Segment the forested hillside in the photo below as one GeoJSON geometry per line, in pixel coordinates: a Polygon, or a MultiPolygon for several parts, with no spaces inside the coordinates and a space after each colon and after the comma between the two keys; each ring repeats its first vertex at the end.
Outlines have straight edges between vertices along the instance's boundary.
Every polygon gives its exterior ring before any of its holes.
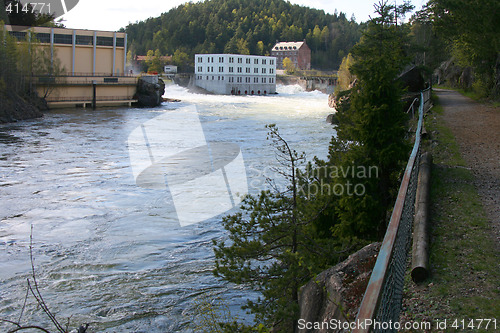
{"type": "Polygon", "coordinates": [[[358,41],[361,35],[359,25],[353,20],[348,20],[343,13],[327,14],[323,11],[291,4],[283,0],[208,0],[200,3],[186,3],[170,10],[159,17],[128,25],[125,29],[129,36],[131,54],[145,55],[148,50],[159,50],[162,55],[177,55],[174,60],[186,55],[192,60],[195,53],[231,53],[264,55],[268,53],[276,41],[301,41],[305,39],[312,50],[312,68],[337,69],[343,58],[358,41]]]}

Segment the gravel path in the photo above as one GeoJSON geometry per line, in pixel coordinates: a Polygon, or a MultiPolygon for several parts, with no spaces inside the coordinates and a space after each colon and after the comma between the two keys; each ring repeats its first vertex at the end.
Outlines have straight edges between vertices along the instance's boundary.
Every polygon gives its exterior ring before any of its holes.
{"type": "Polygon", "coordinates": [[[443,118],[455,137],[462,156],[474,175],[474,184],[477,189],[492,225],[495,237],[500,250],[500,109],[475,102],[455,91],[434,89],[444,110],[443,118]]]}

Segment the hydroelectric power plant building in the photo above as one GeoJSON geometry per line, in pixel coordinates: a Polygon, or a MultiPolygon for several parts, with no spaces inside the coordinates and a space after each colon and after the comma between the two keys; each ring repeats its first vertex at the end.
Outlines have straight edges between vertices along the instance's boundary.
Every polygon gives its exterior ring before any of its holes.
{"type": "Polygon", "coordinates": [[[46,95],[46,99],[50,107],[62,106],[61,107],[80,105],[84,107],[93,103],[100,105],[129,105],[137,101],[134,96],[136,92],[138,77],[127,72],[126,62],[127,46],[127,34],[122,32],[99,31],[50,27],[26,27],[5,25],[5,32],[16,38],[19,43],[36,40],[36,47],[45,48],[50,58],[51,67],[58,63],[60,68],[59,73],[42,75],[31,78],[40,96],[46,95]]]}
{"type": "Polygon", "coordinates": [[[276,93],[276,58],[267,56],[246,55],[232,54],[195,54],[195,85],[205,90],[216,94],[251,95],[264,95],[276,93]]]}

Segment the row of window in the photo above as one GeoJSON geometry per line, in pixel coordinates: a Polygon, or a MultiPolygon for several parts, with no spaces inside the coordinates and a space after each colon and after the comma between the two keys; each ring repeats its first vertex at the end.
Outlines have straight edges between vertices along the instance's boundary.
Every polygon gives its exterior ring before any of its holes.
{"type": "Polygon", "coordinates": [[[282,49],[287,50],[295,50],[298,48],[295,46],[288,46],[290,47],[284,46],[285,47],[281,46],[277,47],[276,45],[275,50],[284,50],[282,49]]]}
{"type": "Polygon", "coordinates": [[[295,55],[295,56],[299,53],[297,52],[274,52],[274,50],[272,55],[277,55],[275,56],[284,55],[286,56],[295,55]]]}
{"type": "MultiPolygon", "coordinates": [[[[253,83],[275,83],[275,79],[273,78],[262,78],[254,77],[253,79],[253,83]]],[[[243,78],[245,82],[246,83],[251,83],[251,77],[236,77],[236,83],[243,83],[243,78]]],[[[210,80],[214,81],[216,80],[216,76],[206,76],[198,75],[197,78],[199,80],[210,80]]],[[[225,77],[223,76],[217,76],[217,81],[225,81],[225,77]]],[[[229,77],[227,82],[234,83],[235,81],[235,77],[229,77]]]]}
{"type": "MultiPolygon", "coordinates": [[[[262,59],[261,64],[266,65],[268,60],[270,65],[274,65],[275,63],[274,59],[262,59]]],[[[214,57],[206,57],[207,63],[214,63],[214,57]]],[[[237,63],[242,64],[243,62],[243,58],[237,57],[237,63]]],[[[218,57],[218,61],[219,63],[223,63],[224,61],[224,57],[218,57]]],[[[198,63],[203,63],[203,57],[198,57],[198,63]]],[[[229,57],[229,63],[234,63],[234,57],[229,57]]],[[[251,58],[246,58],[246,64],[251,64],[251,58]]],[[[259,64],[259,58],[254,58],[254,64],[259,64]]]]}
{"type": "MultiPolygon", "coordinates": [[[[213,66],[208,66],[206,71],[209,72],[215,72],[213,66]]],[[[220,66],[218,69],[218,73],[224,73],[224,67],[220,66]]],[[[237,73],[243,73],[243,68],[241,67],[237,67],[237,73]]],[[[262,67],[261,72],[263,74],[267,74],[267,69],[262,67]]],[[[229,73],[234,73],[234,68],[232,67],[228,67],[229,73]]],[[[251,73],[251,68],[246,67],[245,70],[246,73],[251,73]]],[[[269,68],[269,74],[274,74],[274,68],[269,68]]],[[[202,66],[198,66],[198,72],[203,72],[203,68],[202,66]]],[[[259,72],[259,68],[254,68],[254,74],[258,74],[259,72]]]]}
{"type": "MultiPolygon", "coordinates": [[[[54,44],[66,44],[73,45],[73,35],[69,34],[54,34],[54,44]]],[[[75,45],[93,45],[94,37],[86,35],[76,35],[75,45]]],[[[96,46],[113,46],[113,37],[109,37],[97,36],[96,41],[96,46]]],[[[50,37],[50,33],[36,33],[35,38],[41,43],[50,43],[51,39],[50,37]]],[[[23,31],[10,31],[9,33],[13,36],[20,40],[25,40],[27,32],[23,31]]],[[[116,38],[116,47],[124,47],[124,38],[116,38]]]]}

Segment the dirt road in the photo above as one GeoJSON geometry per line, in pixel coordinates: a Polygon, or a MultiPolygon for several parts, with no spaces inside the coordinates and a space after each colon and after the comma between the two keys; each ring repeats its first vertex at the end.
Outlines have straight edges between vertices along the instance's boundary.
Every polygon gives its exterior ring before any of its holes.
{"type": "Polygon", "coordinates": [[[454,91],[434,89],[444,110],[443,118],[454,135],[459,146],[460,152],[474,175],[474,184],[478,191],[495,233],[497,244],[500,244],[500,108],[480,104],[454,91]]]}

